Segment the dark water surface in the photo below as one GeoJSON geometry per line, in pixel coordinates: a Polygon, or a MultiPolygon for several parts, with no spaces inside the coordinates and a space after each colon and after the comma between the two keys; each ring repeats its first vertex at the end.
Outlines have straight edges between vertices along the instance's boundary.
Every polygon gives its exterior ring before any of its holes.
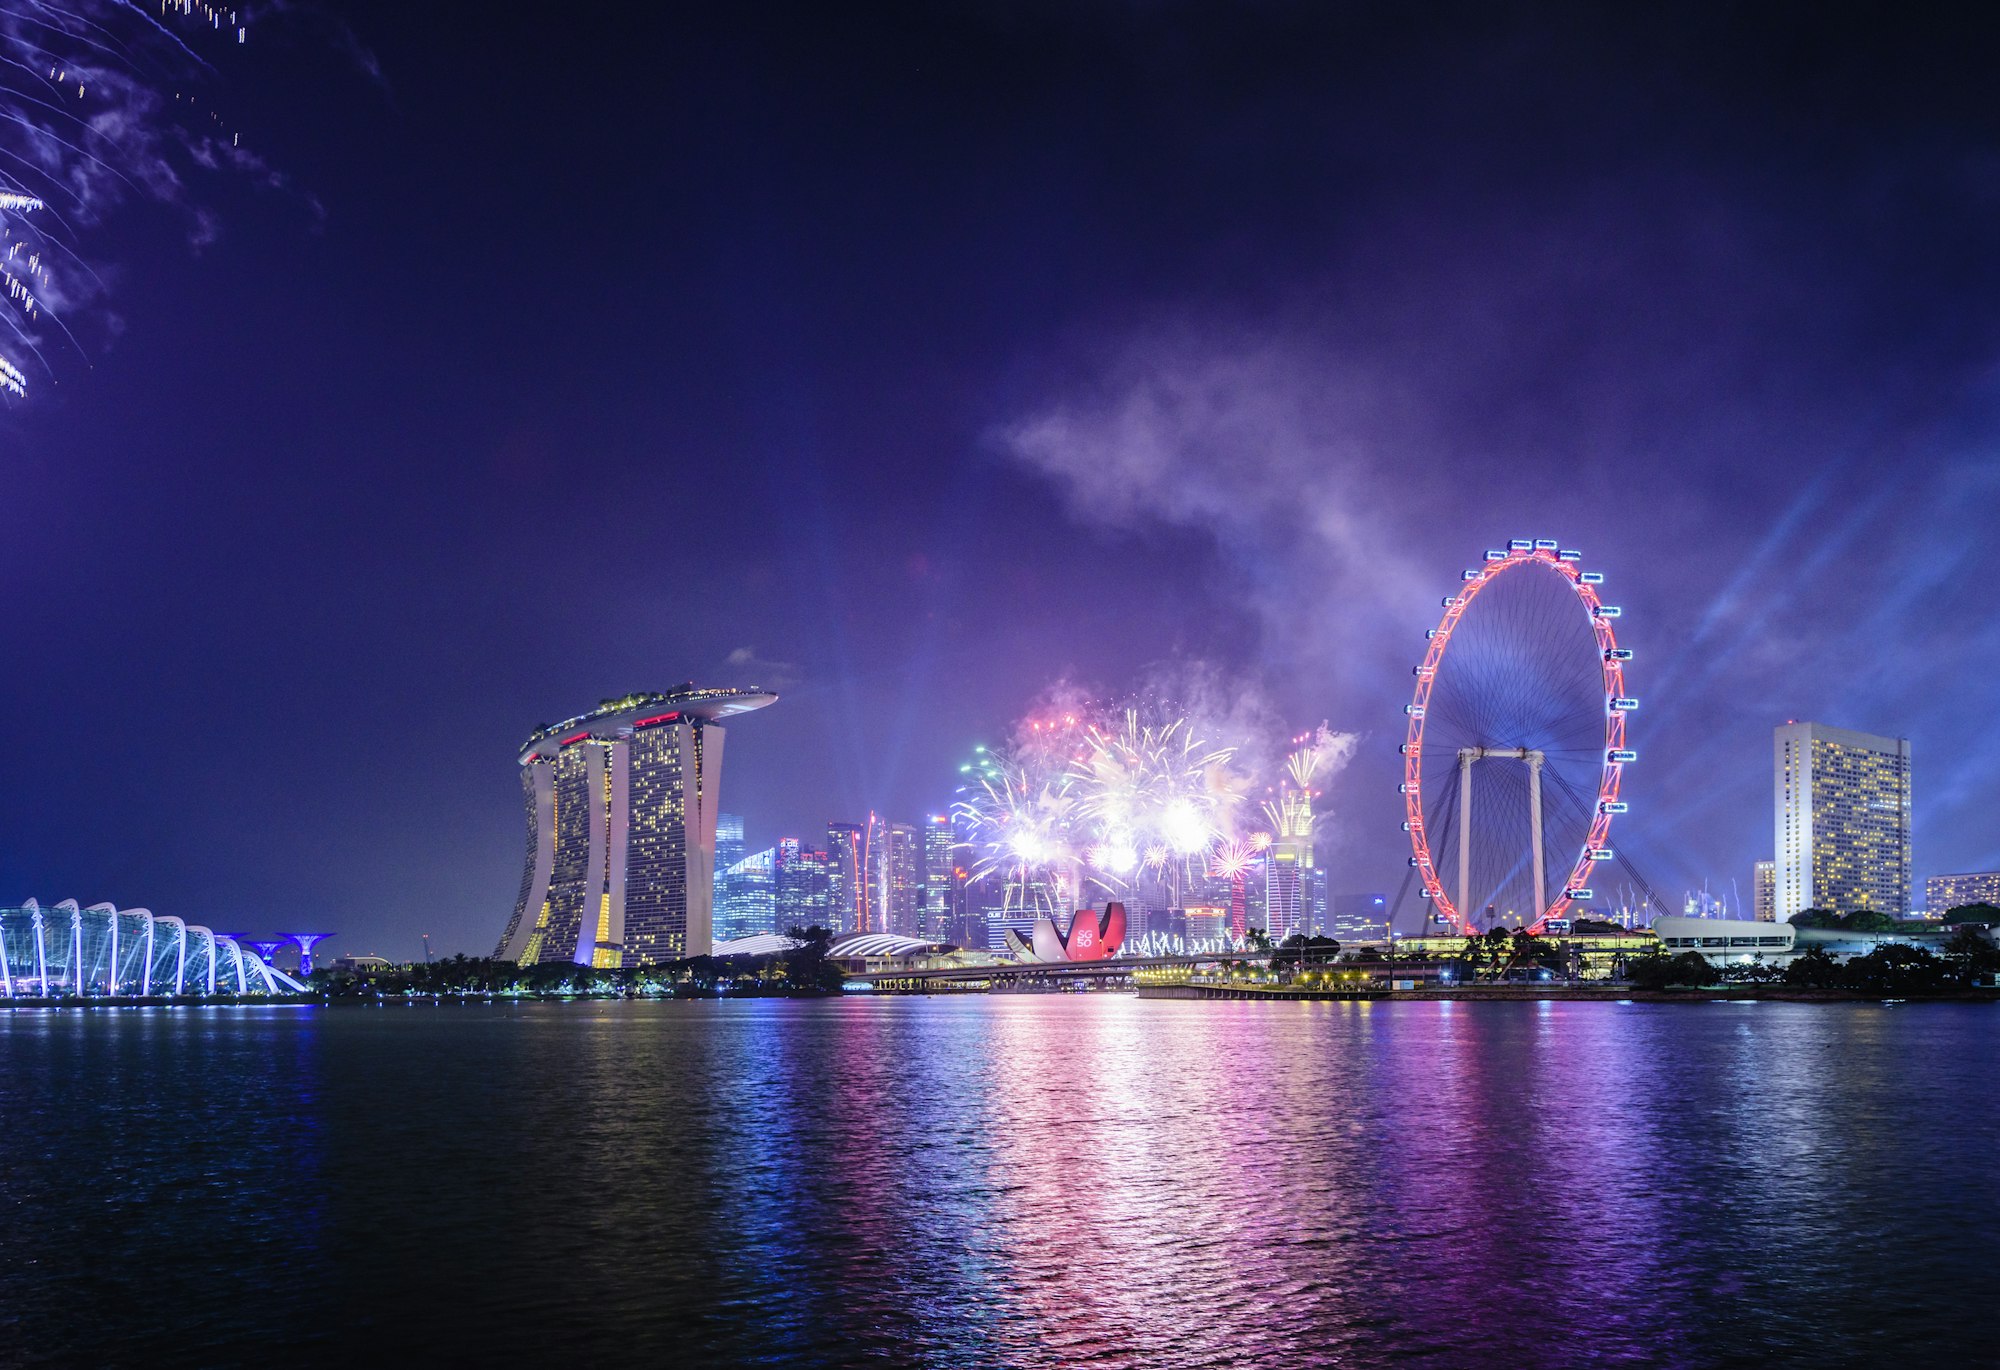
{"type": "Polygon", "coordinates": [[[1980,1006],[1176,1003],[1103,995],[834,1001],[0,1012],[0,1364],[895,1364],[1043,1366],[1990,1364],[2000,1361],[2000,1315],[1989,1295],[2000,1252],[2000,1008],[1980,1006]]]}

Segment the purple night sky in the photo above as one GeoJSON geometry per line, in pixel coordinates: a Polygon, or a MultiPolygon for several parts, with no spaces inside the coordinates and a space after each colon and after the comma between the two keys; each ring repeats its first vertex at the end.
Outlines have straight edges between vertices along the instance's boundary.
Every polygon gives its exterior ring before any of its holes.
{"type": "Polygon", "coordinates": [[[1917,874],[2000,867],[2000,624],[1988,585],[2000,546],[2000,107],[1990,87],[2000,36],[1941,9],[1488,7],[997,4],[459,8],[355,2],[265,24],[226,100],[284,184],[207,191],[198,235],[174,205],[133,206],[91,237],[107,310],[35,401],[0,406],[9,749],[0,793],[0,900],[114,900],[245,932],[337,928],[336,952],[490,951],[519,885],[522,830],[513,758],[530,728],[628,691],[697,682],[774,687],[781,703],[730,728],[723,808],[745,815],[753,848],[876,809],[898,818],[940,809],[972,744],[995,741],[1056,680],[1112,694],[1161,677],[1217,688],[1291,732],[1324,721],[1364,738],[1326,798],[1320,848],[1336,889],[1394,889],[1404,873],[1396,746],[1423,634],[1464,568],[1510,537],[1557,537],[1605,573],[1640,697],[1620,840],[1664,894],[1748,876],[1771,846],[1770,728],[1791,716],[1913,739],[1917,874]]]}

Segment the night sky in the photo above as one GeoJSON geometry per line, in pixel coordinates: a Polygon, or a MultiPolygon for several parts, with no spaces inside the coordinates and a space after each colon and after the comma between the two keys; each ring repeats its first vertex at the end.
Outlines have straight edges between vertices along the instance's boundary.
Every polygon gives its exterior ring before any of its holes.
{"type": "Polygon", "coordinates": [[[1069,4],[527,7],[333,3],[259,25],[225,101],[285,186],[190,182],[218,235],[196,249],[185,212],[137,206],[90,237],[110,306],[36,401],[0,410],[5,636],[0,898],[111,900],[242,932],[337,929],[336,952],[490,951],[517,892],[523,835],[514,757],[528,730],[624,692],[694,681],[774,687],[782,701],[730,728],[722,807],[745,815],[753,848],[876,809],[901,819],[943,807],[972,744],[996,741],[1056,681],[1111,695],[1151,681],[1232,699],[1286,734],[1325,720],[1364,738],[1326,798],[1320,848],[1336,889],[1393,889],[1404,873],[1396,746],[1423,633],[1464,568],[1510,536],[1561,538],[1606,573],[1642,706],[1619,841],[1664,893],[1738,881],[1771,849],[1771,726],[1791,716],[1913,739],[1917,874],[1999,867],[2000,245],[2000,41],[1940,8],[1069,4]]]}

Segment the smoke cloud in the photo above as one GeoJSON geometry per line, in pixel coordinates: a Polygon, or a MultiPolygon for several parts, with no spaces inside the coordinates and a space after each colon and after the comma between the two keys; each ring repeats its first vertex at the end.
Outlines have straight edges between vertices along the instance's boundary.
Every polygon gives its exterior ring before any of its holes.
{"type": "MultiPolygon", "coordinates": [[[[1267,653],[1338,676],[1390,605],[1423,593],[1421,576],[1391,533],[1396,525],[1379,450],[1363,434],[1386,420],[1388,387],[1356,378],[1290,339],[1245,337],[1205,339],[1186,329],[1143,336],[1101,361],[1093,382],[996,431],[996,441],[1013,458],[1056,483],[1079,521],[1134,529],[1156,522],[1205,532],[1228,564],[1246,606],[1263,624],[1267,653]]],[[[1153,686],[1245,701],[1244,682],[1228,673],[1216,684],[1214,668],[1192,667],[1153,686]]]]}
{"type": "Polygon", "coordinates": [[[1791,343],[1789,316],[1746,290],[1736,313],[1703,310],[1672,295],[1650,333],[1614,339],[1537,337],[1537,312],[1591,319],[1607,297],[1652,288],[1629,268],[1551,285],[1532,303],[1516,282],[1445,303],[1426,291],[1377,302],[1379,349],[1356,343],[1361,324],[1249,332],[1229,324],[1141,329],[1097,350],[993,436],[1001,452],[1051,482],[1078,523],[1105,530],[1190,529],[1204,535],[1257,637],[1255,659],[1207,669],[1219,717],[1263,712],[1246,737],[1284,738],[1283,717],[1322,716],[1363,738],[1349,776],[1329,783],[1329,841],[1353,839],[1363,870],[1356,888],[1399,879],[1393,748],[1425,630],[1463,569],[1511,536],[1558,537],[1607,574],[1643,707],[1631,727],[1643,761],[1626,775],[1633,811],[1617,838],[1663,892],[1748,875],[1750,861],[1771,855],[1769,728],[1792,716],[1914,739],[1918,870],[1991,868],[2000,858],[1982,809],[2000,789],[2000,745],[1963,727],[2000,706],[2000,625],[1978,603],[1979,568],[1999,549],[1990,512],[2000,501],[1999,435],[1985,370],[1946,353],[1922,382],[1890,369],[1874,336],[1826,337],[1775,369],[1752,359],[1791,343]],[[1488,318],[1484,331],[1445,328],[1430,351],[1408,347],[1398,316],[1435,322],[1452,308],[1488,318]],[[1526,350],[1496,350],[1494,334],[1524,339],[1526,350]]]}

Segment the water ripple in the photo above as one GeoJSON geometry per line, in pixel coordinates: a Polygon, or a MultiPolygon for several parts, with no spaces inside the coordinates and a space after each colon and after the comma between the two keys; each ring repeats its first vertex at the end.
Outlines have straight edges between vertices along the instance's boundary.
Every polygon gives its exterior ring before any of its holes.
{"type": "Polygon", "coordinates": [[[1115,996],[1017,996],[971,999],[0,1013],[0,1363],[139,1365],[394,1361],[967,1366],[1511,1366],[1970,1363],[1991,1360],[1983,1309],[1964,1290],[1997,1257],[2000,1011],[1966,1006],[1162,1003],[1115,996]]]}

